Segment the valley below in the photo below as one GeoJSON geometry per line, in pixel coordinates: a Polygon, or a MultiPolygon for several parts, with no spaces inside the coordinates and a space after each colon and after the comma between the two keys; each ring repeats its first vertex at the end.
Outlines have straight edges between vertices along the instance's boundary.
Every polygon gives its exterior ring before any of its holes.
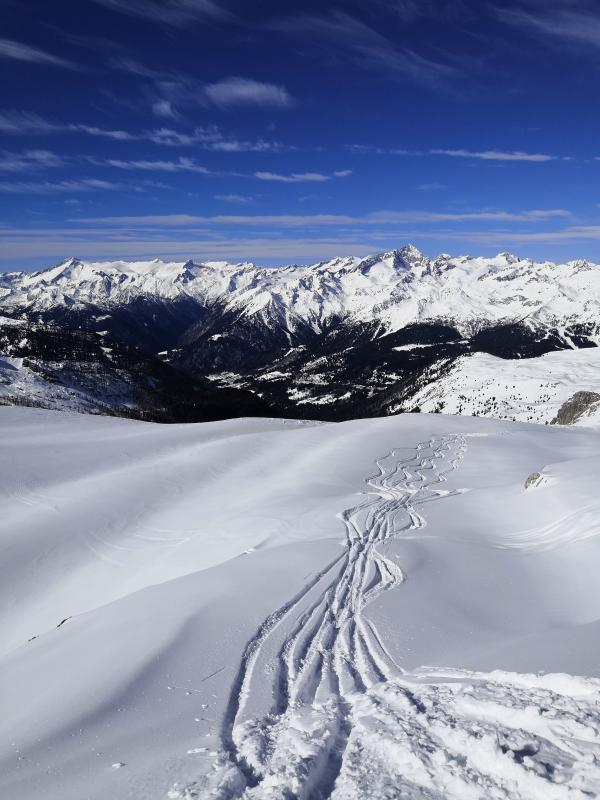
{"type": "Polygon", "coordinates": [[[438,256],[431,260],[409,245],[366,258],[340,258],[307,266],[271,268],[221,262],[85,262],[72,258],[38,273],[4,273],[0,278],[0,403],[114,415],[161,422],[199,422],[239,416],[269,416],[338,421],[422,410],[551,423],[560,407],[577,391],[595,391],[600,331],[600,269],[588,261],[536,262],[504,253],[492,258],[438,256]]]}

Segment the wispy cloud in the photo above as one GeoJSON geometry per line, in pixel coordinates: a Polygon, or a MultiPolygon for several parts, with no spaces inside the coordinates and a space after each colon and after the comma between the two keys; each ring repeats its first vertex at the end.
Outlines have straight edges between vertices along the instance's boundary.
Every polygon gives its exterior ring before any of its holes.
{"type": "Polygon", "coordinates": [[[149,131],[144,134],[140,134],[137,138],[146,138],[156,144],[171,146],[212,145],[215,143],[222,141],[224,137],[216,127],[201,128],[201,127],[195,129],[190,133],[186,133],[163,127],[149,131]]]}
{"type": "Polygon", "coordinates": [[[14,268],[15,259],[42,259],[64,258],[65,253],[74,252],[83,258],[113,258],[160,257],[174,260],[178,258],[185,260],[192,258],[199,262],[206,260],[277,260],[284,263],[297,262],[301,260],[318,260],[346,253],[357,255],[366,255],[373,252],[375,245],[338,236],[329,238],[267,238],[263,237],[218,239],[207,236],[199,238],[198,234],[185,240],[163,237],[153,239],[145,232],[143,237],[135,238],[116,234],[96,239],[84,236],[72,231],[48,231],[33,235],[6,236],[0,258],[14,268]]]}
{"type": "Polygon", "coordinates": [[[70,132],[79,132],[93,136],[102,137],[118,141],[131,141],[141,138],[139,135],[117,129],[108,129],[86,124],[76,123],[57,123],[31,112],[10,110],[12,111],[0,111],[0,132],[15,135],[22,135],[26,134],[37,135],[70,132]]]}
{"type": "Polygon", "coordinates": [[[219,201],[236,205],[247,205],[251,204],[255,201],[254,197],[232,193],[227,194],[218,194],[213,197],[219,201]]]}
{"type": "Polygon", "coordinates": [[[281,175],[270,172],[255,172],[253,175],[234,171],[219,171],[210,169],[191,158],[182,156],[176,159],[157,160],[145,159],[106,159],[88,158],[89,162],[97,166],[107,166],[123,170],[137,170],[149,172],[178,173],[194,173],[209,176],[248,178],[254,178],[264,181],[288,183],[312,183],[325,182],[333,179],[346,177],[352,174],[352,170],[344,170],[327,175],[315,172],[295,173],[288,175],[281,175]]]}
{"type": "Polygon", "coordinates": [[[130,160],[108,159],[105,163],[110,166],[115,168],[127,170],[137,170],[157,172],[168,172],[172,173],[183,172],[187,172],[198,173],[206,175],[213,174],[209,169],[196,163],[192,158],[181,157],[176,160],[130,160]]]}
{"type": "Polygon", "coordinates": [[[204,93],[215,106],[226,107],[241,105],[248,105],[278,107],[287,107],[291,105],[292,99],[285,87],[241,77],[230,77],[204,87],[204,93]]]}
{"type": "Polygon", "coordinates": [[[79,123],[58,124],[30,112],[6,111],[0,113],[0,132],[8,134],[19,135],[27,134],[36,135],[71,132],[118,141],[148,141],[154,144],[172,147],[183,146],[195,146],[207,151],[226,152],[279,152],[296,149],[278,142],[261,139],[253,140],[246,140],[227,135],[216,126],[197,127],[190,132],[182,132],[166,127],[152,129],[136,132],[119,129],[113,129],[79,123]]]}
{"type": "Polygon", "coordinates": [[[442,155],[451,157],[475,159],[487,161],[524,162],[545,162],[557,160],[558,156],[538,153],[530,153],[519,151],[502,151],[492,150],[476,152],[462,149],[452,150],[437,149],[429,151],[434,155],[442,155]]]}
{"type": "Polygon", "coordinates": [[[76,70],[81,69],[75,63],[54,55],[45,51],[27,44],[11,40],[0,38],[0,58],[2,58],[19,61],[76,70]]]}
{"type": "Polygon", "coordinates": [[[162,118],[172,119],[176,119],[178,115],[173,106],[173,103],[169,100],[163,98],[156,101],[152,104],[152,110],[155,115],[162,118]]]}
{"type": "Polygon", "coordinates": [[[566,218],[571,216],[571,212],[564,209],[553,209],[545,210],[536,209],[516,212],[502,210],[483,210],[479,211],[454,213],[450,212],[405,212],[385,211],[375,212],[367,216],[371,224],[419,223],[431,223],[442,222],[457,223],[473,221],[502,222],[537,222],[557,218],[566,218]]]}
{"type": "Polygon", "coordinates": [[[571,44],[586,44],[595,48],[600,48],[600,17],[597,11],[580,7],[571,3],[550,3],[538,4],[534,9],[514,8],[496,8],[496,14],[501,21],[526,33],[532,33],[546,39],[550,38],[554,44],[560,45],[571,44]]]}
{"type": "Polygon", "coordinates": [[[11,194],[21,194],[44,195],[59,193],[72,193],[85,192],[99,190],[120,190],[124,188],[129,188],[117,183],[98,179],[89,179],[70,180],[65,180],[57,182],[30,182],[26,181],[8,182],[0,182],[0,193],[11,194]]]}
{"type": "Polygon", "coordinates": [[[422,155],[422,153],[401,148],[390,148],[378,146],[361,144],[353,144],[348,147],[352,151],[360,154],[391,155],[422,155]]]}
{"type": "Polygon", "coordinates": [[[16,111],[2,111],[0,114],[0,132],[17,135],[21,135],[24,133],[50,133],[62,130],[61,126],[50,122],[36,113],[16,111]]]}
{"type": "Polygon", "coordinates": [[[121,217],[99,217],[71,220],[73,222],[101,225],[114,225],[142,227],[159,225],[169,227],[185,227],[201,225],[240,225],[254,227],[269,226],[296,227],[332,225],[347,225],[356,224],[360,219],[351,216],[322,214],[318,215],[223,215],[205,216],[182,214],[174,215],[156,215],[121,217]]]}
{"type": "Polygon", "coordinates": [[[30,172],[38,169],[55,168],[63,166],[65,162],[64,158],[56,154],[46,150],[28,150],[20,153],[14,153],[7,151],[0,151],[0,172],[30,172]]]}
{"type": "Polygon", "coordinates": [[[180,28],[204,19],[220,19],[233,17],[222,5],[211,0],[95,0],[93,1],[119,13],[150,20],[157,23],[180,28]]]}
{"type": "Polygon", "coordinates": [[[243,75],[229,76],[210,83],[206,83],[180,71],[167,71],[149,66],[127,56],[117,56],[109,61],[111,68],[145,79],[150,83],[145,92],[152,98],[151,107],[154,114],[164,118],[178,118],[180,108],[205,107],[213,106],[222,109],[253,106],[284,109],[295,105],[294,99],[284,85],[260,80],[243,75]]]}
{"type": "Polygon", "coordinates": [[[166,215],[122,216],[97,217],[71,220],[73,222],[104,225],[181,227],[212,224],[223,225],[265,226],[275,225],[284,227],[390,225],[404,223],[420,224],[443,223],[460,223],[477,221],[492,222],[537,222],[559,218],[567,218],[572,215],[569,211],[562,209],[543,210],[535,209],[524,211],[514,212],[503,210],[487,210],[459,213],[416,211],[378,211],[362,216],[355,216],[331,214],[295,215],[227,215],[205,216],[184,214],[166,215]]]}
{"type": "Polygon", "coordinates": [[[461,249],[468,243],[475,246],[505,248],[512,245],[545,244],[549,246],[600,241],[600,226],[585,226],[549,232],[474,230],[463,230],[454,233],[433,228],[422,230],[407,228],[400,231],[385,232],[369,238],[361,235],[305,235],[294,237],[253,236],[235,237],[212,237],[209,233],[196,231],[182,238],[162,234],[153,238],[147,230],[135,235],[117,230],[103,231],[101,235],[79,229],[2,230],[3,246],[0,259],[14,269],[15,260],[64,258],[65,253],[74,252],[82,258],[138,258],[159,257],[175,260],[192,258],[199,262],[207,260],[248,260],[284,263],[300,263],[344,255],[365,256],[412,240],[425,249],[424,242],[458,242],[461,249]]]}
{"type": "Polygon", "coordinates": [[[324,42],[348,60],[360,66],[428,84],[437,84],[459,74],[456,67],[424,56],[407,47],[403,47],[349,14],[339,11],[335,11],[328,16],[299,15],[276,21],[271,25],[279,30],[314,41],[324,42]]]}
{"type": "Polygon", "coordinates": [[[81,132],[93,136],[107,138],[116,141],[134,141],[137,137],[129,132],[122,130],[116,130],[106,129],[95,126],[91,126],[83,124],[70,124],[66,126],[66,130],[74,132],[81,132]]]}
{"type": "Polygon", "coordinates": [[[288,183],[316,183],[329,181],[335,178],[341,178],[350,176],[353,170],[341,170],[330,174],[325,174],[317,172],[294,173],[290,174],[282,174],[265,171],[258,171],[254,173],[254,177],[264,181],[288,183]]]}
{"type": "Polygon", "coordinates": [[[573,160],[567,157],[541,153],[532,153],[521,151],[509,151],[495,150],[473,151],[466,149],[447,149],[439,148],[426,151],[413,151],[401,148],[391,148],[360,144],[353,144],[348,148],[354,152],[360,154],[409,156],[414,157],[423,157],[429,155],[439,155],[457,158],[464,158],[488,161],[501,161],[544,162],[560,160],[573,160]]]}
{"type": "Polygon", "coordinates": [[[256,140],[244,140],[231,136],[226,135],[216,126],[208,126],[206,127],[198,127],[189,133],[177,131],[173,129],[165,127],[142,132],[136,135],[132,134],[133,138],[150,141],[155,144],[169,146],[195,146],[207,151],[226,152],[280,152],[289,148],[278,142],[260,139],[256,140]]]}

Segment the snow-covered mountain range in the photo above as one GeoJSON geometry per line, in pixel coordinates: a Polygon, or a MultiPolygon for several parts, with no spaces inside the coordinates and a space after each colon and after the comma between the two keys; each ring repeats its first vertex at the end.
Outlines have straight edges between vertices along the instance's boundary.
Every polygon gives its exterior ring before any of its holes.
{"type": "Polygon", "coordinates": [[[50,269],[33,273],[6,273],[0,276],[0,311],[7,324],[0,323],[1,349],[10,358],[23,357],[22,339],[7,333],[18,322],[39,332],[58,328],[67,335],[94,336],[108,359],[115,343],[141,352],[192,379],[211,383],[213,390],[233,387],[259,395],[275,413],[342,418],[410,409],[418,404],[414,398],[441,365],[450,366],[461,357],[468,372],[473,352],[509,359],[538,357],[556,350],[596,347],[600,339],[600,265],[581,260],[564,263],[538,262],[503,253],[493,258],[440,255],[430,260],[411,245],[367,258],[340,258],[307,266],[263,268],[247,263],[205,262],[84,262],[71,258],[50,269]]]}
{"type": "Polygon", "coordinates": [[[290,335],[306,327],[321,333],[333,319],[358,324],[378,323],[379,333],[396,331],[410,324],[449,321],[465,336],[487,326],[525,321],[531,326],[567,328],[582,324],[597,325],[600,314],[600,270],[597,264],[579,260],[561,264],[520,259],[506,252],[492,258],[438,256],[430,260],[410,244],[404,248],[365,258],[339,258],[307,266],[290,266],[283,268],[261,268],[250,263],[230,264],[223,262],[83,262],[73,257],[50,269],[32,273],[5,273],[0,279],[0,296],[3,308],[43,312],[57,307],[124,306],[140,298],[167,301],[192,300],[208,309],[217,302],[229,311],[283,326],[290,335]]]}

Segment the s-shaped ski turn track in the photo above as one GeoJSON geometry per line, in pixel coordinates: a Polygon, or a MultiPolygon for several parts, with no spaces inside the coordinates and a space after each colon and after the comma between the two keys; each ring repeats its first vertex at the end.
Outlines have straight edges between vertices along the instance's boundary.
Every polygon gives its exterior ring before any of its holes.
{"type": "Polygon", "coordinates": [[[267,618],[246,646],[228,704],[222,734],[225,757],[210,781],[210,789],[205,796],[227,800],[261,800],[269,798],[324,800],[332,794],[352,727],[353,706],[372,686],[403,674],[391,657],[374,624],[364,615],[366,610],[378,597],[400,585],[405,577],[399,566],[385,552],[385,542],[427,525],[419,510],[425,503],[457,493],[440,488],[465,454],[466,440],[462,435],[450,435],[421,442],[412,450],[397,447],[376,461],[377,473],[367,480],[362,502],[341,514],[348,540],[343,554],[314,578],[298,595],[267,618]]]}

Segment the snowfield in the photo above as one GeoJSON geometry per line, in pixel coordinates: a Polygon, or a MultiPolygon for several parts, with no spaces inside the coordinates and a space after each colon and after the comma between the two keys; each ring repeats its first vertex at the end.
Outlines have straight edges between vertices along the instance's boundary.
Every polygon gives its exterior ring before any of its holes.
{"type": "Polygon", "coordinates": [[[343,800],[371,798],[580,800],[600,795],[600,493],[600,434],[592,429],[547,427],[485,419],[420,414],[329,424],[263,419],[169,426],[22,408],[0,408],[0,539],[2,574],[0,585],[0,796],[17,800],[152,800],[304,798],[343,800]]]}
{"type": "MultiPolygon", "coordinates": [[[[541,357],[516,360],[501,359],[485,353],[477,353],[459,358],[445,375],[422,389],[410,400],[424,411],[431,412],[442,406],[444,413],[486,416],[525,422],[550,423],[556,416],[561,406],[578,391],[600,392],[600,347],[548,352],[541,357]]],[[[600,422],[600,409],[594,407],[574,424],[596,427],[600,422]]]]}

